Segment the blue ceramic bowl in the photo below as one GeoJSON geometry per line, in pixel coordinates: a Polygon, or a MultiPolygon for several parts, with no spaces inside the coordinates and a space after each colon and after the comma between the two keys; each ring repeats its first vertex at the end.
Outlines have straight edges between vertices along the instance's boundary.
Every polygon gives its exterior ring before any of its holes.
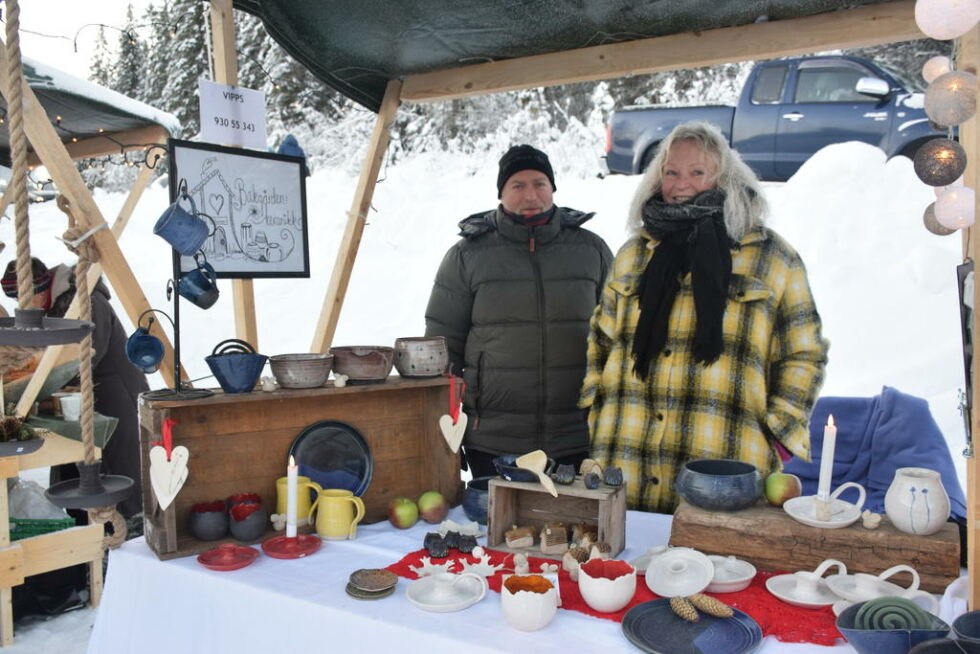
{"type": "Polygon", "coordinates": [[[862,630],[855,628],[855,617],[865,602],[859,602],[845,609],[837,618],[836,625],[838,629],[851,646],[860,654],[907,654],[914,646],[929,640],[946,638],[950,630],[950,626],[937,617],[932,616],[932,628],[911,630],[905,629],[862,630]]]}
{"type": "Polygon", "coordinates": [[[686,501],[702,509],[718,511],[734,511],[746,508],[755,504],[763,493],[763,479],[756,467],[748,463],[729,459],[700,459],[687,462],[678,474],[675,483],[675,489],[686,501]]]}
{"type": "Polygon", "coordinates": [[[482,525],[487,525],[488,507],[488,481],[497,477],[491,476],[487,477],[475,478],[468,482],[464,493],[462,505],[465,514],[469,520],[475,521],[482,525]]]}
{"type": "Polygon", "coordinates": [[[973,641],[962,639],[955,639],[943,638],[925,641],[917,645],[910,650],[908,654],[980,654],[980,642],[973,641]]]}
{"type": "Polygon", "coordinates": [[[980,643],[980,610],[976,610],[967,612],[959,616],[953,621],[952,626],[953,631],[956,636],[961,639],[980,643]]]}
{"type": "Polygon", "coordinates": [[[205,357],[206,362],[225,393],[230,394],[251,392],[259,378],[267,359],[266,355],[242,353],[229,353],[205,357]]]}
{"type": "MultiPolygon", "coordinates": [[[[517,467],[515,464],[516,459],[523,455],[511,454],[495,457],[492,462],[499,475],[510,481],[531,482],[537,482],[538,478],[536,474],[525,469],[517,467]]],[[[553,459],[548,458],[548,463],[544,472],[549,473],[554,470],[556,464],[553,459]]]]}

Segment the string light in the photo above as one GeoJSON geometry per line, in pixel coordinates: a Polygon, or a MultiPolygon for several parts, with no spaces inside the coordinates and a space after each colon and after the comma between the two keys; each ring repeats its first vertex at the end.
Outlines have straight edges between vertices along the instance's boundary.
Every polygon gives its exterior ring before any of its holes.
{"type": "Polygon", "coordinates": [[[976,112],[977,76],[964,71],[953,71],[941,75],[932,81],[927,88],[924,98],[924,108],[926,113],[932,121],[944,127],[950,127],[958,125],[972,117],[976,112]]]}
{"type": "Polygon", "coordinates": [[[967,156],[965,150],[955,141],[948,139],[932,139],[923,144],[916,152],[913,161],[914,170],[919,179],[931,186],[948,186],[957,180],[964,172],[967,164],[967,156]]]}

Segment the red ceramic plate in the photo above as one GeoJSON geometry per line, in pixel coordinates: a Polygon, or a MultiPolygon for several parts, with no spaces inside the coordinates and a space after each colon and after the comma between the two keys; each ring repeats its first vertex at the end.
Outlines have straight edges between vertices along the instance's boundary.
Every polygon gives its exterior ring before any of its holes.
{"type": "Polygon", "coordinates": [[[200,564],[212,570],[221,571],[230,571],[242,568],[250,564],[259,556],[259,552],[254,548],[227,543],[199,555],[197,559],[200,564]]]}
{"type": "Polygon", "coordinates": [[[270,557],[282,559],[292,559],[304,557],[318,550],[322,542],[319,536],[307,534],[299,534],[294,538],[289,538],[285,536],[277,536],[264,541],[261,548],[270,557]]]}

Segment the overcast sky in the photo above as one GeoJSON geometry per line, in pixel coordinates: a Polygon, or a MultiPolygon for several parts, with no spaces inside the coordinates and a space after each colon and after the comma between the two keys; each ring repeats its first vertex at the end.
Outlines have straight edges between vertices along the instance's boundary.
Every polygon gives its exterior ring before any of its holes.
{"type": "MultiPolygon", "coordinates": [[[[98,35],[98,23],[121,29],[124,25],[127,5],[132,4],[137,20],[146,6],[151,4],[150,0],[21,0],[21,46],[23,55],[38,60],[87,80],[91,54],[98,35]],[[78,52],[75,52],[73,41],[77,37],[78,52]]],[[[106,29],[106,39],[113,48],[121,33],[115,29],[106,29]]]]}

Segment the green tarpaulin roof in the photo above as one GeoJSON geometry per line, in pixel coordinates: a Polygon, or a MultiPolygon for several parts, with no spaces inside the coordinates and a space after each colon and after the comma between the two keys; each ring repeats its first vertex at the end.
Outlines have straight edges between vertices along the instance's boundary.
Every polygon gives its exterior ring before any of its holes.
{"type": "Polygon", "coordinates": [[[761,20],[789,19],[884,1],[810,0],[233,0],[234,7],[259,16],[272,37],[326,84],[370,109],[378,111],[388,81],[409,75],[482,63],[652,37],[749,24],[761,20]]]}

